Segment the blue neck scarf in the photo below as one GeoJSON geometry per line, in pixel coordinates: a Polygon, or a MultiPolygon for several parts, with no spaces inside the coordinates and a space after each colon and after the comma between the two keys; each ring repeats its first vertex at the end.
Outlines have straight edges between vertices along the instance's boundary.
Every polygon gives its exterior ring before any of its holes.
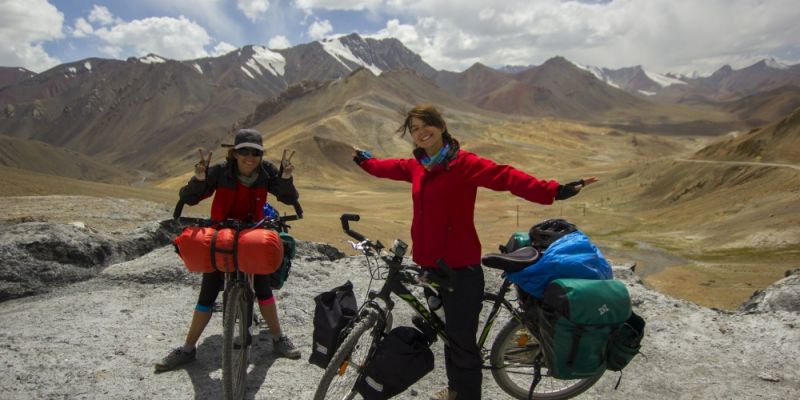
{"type": "Polygon", "coordinates": [[[447,159],[447,156],[450,149],[450,144],[445,142],[445,145],[441,148],[437,154],[432,157],[425,155],[420,160],[421,164],[427,169],[430,170],[435,166],[440,164],[447,159]]]}

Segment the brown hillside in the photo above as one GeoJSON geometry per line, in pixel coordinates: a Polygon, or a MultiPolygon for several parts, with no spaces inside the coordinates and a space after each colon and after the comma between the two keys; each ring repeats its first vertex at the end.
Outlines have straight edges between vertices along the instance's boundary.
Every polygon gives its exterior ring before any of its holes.
{"type": "Polygon", "coordinates": [[[137,178],[134,173],[110,164],[102,162],[82,154],[34,140],[14,138],[0,135],[0,165],[13,168],[28,170],[35,172],[56,176],[89,181],[100,181],[110,183],[133,183],[137,180],[143,180],[144,177],[137,178]]]}
{"type": "Polygon", "coordinates": [[[744,134],[735,135],[721,140],[699,151],[695,156],[696,158],[717,160],[738,161],[784,163],[800,165],[800,107],[794,112],[778,121],[761,128],[754,129],[744,134]]]}
{"type": "Polygon", "coordinates": [[[742,119],[755,126],[764,125],[782,118],[789,114],[800,106],[800,86],[792,85],[787,85],[771,90],[745,97],[741,99],[725,104],[723,108],[728,111],[737,115],[742,119]]]}

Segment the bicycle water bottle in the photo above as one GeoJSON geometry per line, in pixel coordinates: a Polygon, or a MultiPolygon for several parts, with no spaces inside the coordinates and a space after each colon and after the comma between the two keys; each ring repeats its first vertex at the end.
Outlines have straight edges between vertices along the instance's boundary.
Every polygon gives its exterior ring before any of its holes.
{"type": "Polygon", "coordinates": [[[434,294],[426,298],[430,311],[435,314],[440,319],[442,323],[445,323],[445,315],[441,299],[438,294],[434,294]]]}
{"type": "Polygon", "coordinates": [[[265,203],[263,207],[263,211],[264,217],[268,220],[273,220],[278,218],[278,214],[277,210],[268,203],[265,203]]]}

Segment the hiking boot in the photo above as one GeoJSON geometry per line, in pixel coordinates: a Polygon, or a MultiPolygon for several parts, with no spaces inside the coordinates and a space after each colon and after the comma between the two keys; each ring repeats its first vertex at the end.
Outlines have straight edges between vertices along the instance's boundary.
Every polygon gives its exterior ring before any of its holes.
{"type": "Polygon", "coordinates": [[[443,388],[430,396],[430,400],[455,400],[456,398],[456,392],[448,388],[443,388]]]}
{"type": "Polygon", "coordinates": [[[279,357],[285,357],[291,359],[301,359],[301,353],[299,349],[297,349],[290,339],[284,333],[278,338],[273,340],[273,354],[279,357]]]}
{"type": "Polygon", "coordinates": [[[170,353],[159,362],[154,365],[156,373],[169,371],[195,360],[196,358],[196,349],[194,349],[188,353],[183,351],[182,347],[178,347],[170,351],[170,353]]]}

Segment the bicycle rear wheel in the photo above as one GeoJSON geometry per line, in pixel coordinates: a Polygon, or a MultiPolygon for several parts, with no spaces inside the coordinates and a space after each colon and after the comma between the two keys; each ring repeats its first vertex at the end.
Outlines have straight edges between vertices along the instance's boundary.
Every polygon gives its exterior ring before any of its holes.
{"type": "Polygon", "coordinates": [[[247,288],[235,285],[231,285],[226,291],[225,296],[223,330],[223,358],[222,367],[224,400],[239,400],[244,398],[246,386],[246,376],[248,364],[249,340],[248,324],[253,315],[249,313],[248,303],[253,301],[247,288]]]}
{"type": "MultiPolygon", "coordinates": [[[[499,387],[514,398],[522,400],[528,399],[529,391],[534,378],[533,369],[533,361],[540,351],[539,344],[536,338],[517,319],[511,319],[502,329],[494,341],[490,355],[493,376],[499,387]]],[[[539,400],[553,400],[573,398],[588,389],[599,380],[602,374],[590,378],[571,380],[556,379],[547,375],[547,369],[543,366],[541,380],[536,387],[532,398],[539,400]]]]}
{"type": "Polygon", "coordinates": [[[365,316],[356,322],[352,330],[345,339],[329,363],[319,383],[314,396],[314,400],[338,400],[353,399],[357,394],[354,387],[359,376],[368,358],[376,336],[372,332],[377,320],[377,316],[374,312],[370,312],[365,316]]]}

